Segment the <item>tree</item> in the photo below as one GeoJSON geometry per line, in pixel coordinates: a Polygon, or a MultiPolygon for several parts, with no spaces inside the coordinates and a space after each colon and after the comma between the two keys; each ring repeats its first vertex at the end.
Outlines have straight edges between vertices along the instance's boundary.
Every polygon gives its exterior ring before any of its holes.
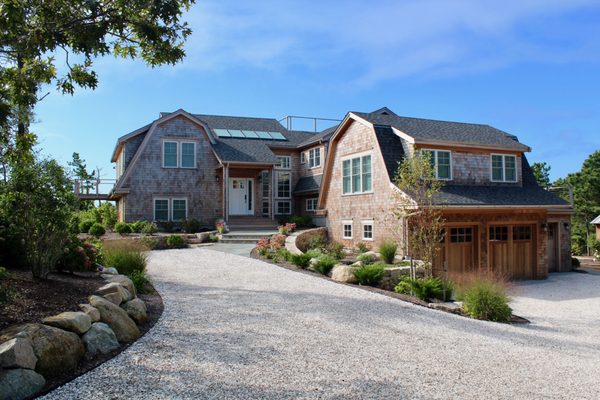
{"type": "Polygon", "coordinates": [[[435,199],[443,184],[442,181],[436,179],[431,162],[431,154],[427,152],[417,152],[413,157],[405,158],[398,168],[396,179],[396,185],[401,191],[398,196],[397,204],[394,213],[398,219],[404,223],[405,229],[405,238],[408,255],[412,258],[418,258],[423,261],[426,275],[431,276],[433,272],[433,263],[440,249],[444,223],[442,206],[436,203],[435,199]]]}
{"type": "Polygon", "coordinates": [[[95,185],[93,181],[96,179],[96,171],[88,172],[87,167],[84,160],[80,157],[79,153],[75,152],[72,155],[72,161],[68,162],[68,164],[71,168],[72,176],[78,180],[79,190],[89,193],[89,190],[94,188],[95,185]]]}
{"type": "Polygon", "coordinates": [[[35,105],[41,99],[39,95],[41,85],[55,83],[61,93],[73,94],[76,87],[95,89],[98,83],[97,73],[92,69],[95,58],[110,54],[126,58],[140,58],[151,66],[177,63],[186,55],[181,45],[191,32],[186,22],[180,20],[184,9],[188,10],[195,0],[167,0],[157,1],[135,0],[13,0],[0,2],[0,129],[4,147],[12,143],[12,149],[18,153],[28,153],[36,139],[28,132],[35,105]],[[67,67],[65,74],[59,74],[56,65],[57,60],[62,60],[67,67]]]}
{"type": "Polygon", "coordinates": [[[546,188],[550,186],[550,178],[549,174],[552,167],[545,162],[536,162],[531,165],[532,170],[535,178],[539,186],[546,188]]]}

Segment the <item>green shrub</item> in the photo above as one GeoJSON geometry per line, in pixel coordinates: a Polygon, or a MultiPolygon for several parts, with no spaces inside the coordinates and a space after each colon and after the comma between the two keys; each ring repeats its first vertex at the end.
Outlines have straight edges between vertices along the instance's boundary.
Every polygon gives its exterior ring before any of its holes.
{"type": "Polygon", "coordinates": [[[137,292],[142,294],[147,293],[147,286],[149,283],[149,281],[146,276],[145,271],[133,271],[132,273],[127,276],[132,280],[132,281],[134,285],[137,292]]]}
{"type": "Polygon", "coordinates": [[[335,265],[336,265],[337,261],[336,259],[328,255],[323,255],[319,257],[318,256],[317,262],[313,266],[314,270],[324,275],[328,275],[335,265]]]}
{"type": "Polygon", "coordinates": [[[359,242],[356,247],[357,247],[358,252],[362,254],[370,250],[370,246],[363,242],[359,242]]]}
{"type": "Polygon", "coordinates": [[[344,246],[341,244],[336,242],[332,242],[327,245],[326,249],[326,253],[332,257],[338,260],[342,259],[344,256],[344,246]]]}
{"type": "Polygon", "coordinates": [[[397,244],[393,242],[389,241],[386,241],[381,244],[379,248],[379,252],[383,261],[387,264],[393,264],[397,249],[397,244]]]}
{"type": "Polygon", "coordinates": [[[114,228],[116,232],[122,235],[129,234],[127,233],[132,233],[132,229],[130,225],[126,223],[117,223],[114,228]]]}
{"type": "Polygon", "coordinates": [[[79,224],[79,229],[80,233],[88,233],[91,227],[95,222],[94,220],[82,220],[79,224]]]}
{"type": "Polygon", "coordinates": [[[441,279],[436,277],[412,279],[406,276],[397,284],[394,290],[398,293],[413,295],[424,301],[430,301],[434,299],[445,301],[449,301],[451,298],[453,290],[452,282],[446,281],[446,289],[445,293],[446,295],[444,298],[444,281],[441,279]]]}
{"type": "Polygon", "coordinates": [[[276,250],[277,255],[282,259],[289,262],[290,261],[291,261],[293,255],[288,250],[284,248],[281,248],[276,250]]]}
{"type": "Polygon", "coordinates": [[[327,246],[327,242],[325,238],[321,235],[316,235],[312,237],[311,237],[308,244],[308,249],[322,249],[326,247],[327,246]]]}
{"type": "Polygon", "coordinates": [[[140,245],[133,242],[129,243],[111,243],[111,241],[107,241],[105,245],[104,252],[105,265],[108,267],[115,267],[119,273],[129,276],[135,271],[144,271],[147,263],[147,257],[140,245]]]}
{"type": "Polygon", "coordinates": [[[199,220],[195,219],[188,219],[190,220],[186,220],[182,221],[181,226],[182,226],[182,230],[187,233],[195,233],[200,232],[202,228],[202,224],[199,220]]]}
{"type": "Polygon", "coordinates": [[[378,286],[382,279],[384,275],[385,269],[385,264],[378,263],[364,266],[355,271],[354,272],[354,276],[358,279],[359,284],[369,286],[378,286]]]}
{"type": "Polygon", "coordinates": [[[219,237],[218,236],[214,234],[211,234],[209,235],[207,240],[210,242],[217,242],[219,241],[219,237]]]}
{"type": "Polygon", "coordinates": [[[362,263],[366,265],[375,263],[375,256],[372,254],[363,254],[365,253],[361,254],[357,257],[357,260],[362,262],[362,263]]]}
{"type": "Polygon", "coordinates": [[[463,308],[466,313],[474,318],[498,322],[509,322],[512,315],[512,310],[508,304],[510,300],[506,293],[506,287],[501,283],[485,277],[481,277],[470,282],[459,286],[457,296],[459,300],[463,301],[463,308]]]}
{"type": "Polygon", "coordinates": [[[177,249],[186,247],[186,244],[184,238],[180,235],[170,235],[167,239],[167,246],[170,248],[177,248],[177,249]]]}
{"type": "Polygon", "coordinates": [[[319,250],[317,249],[311,249],[304,253],[306,255],[310,257],[311,258],[318,258],[324,254],[319,250]]]}
{"type": "Polygon", "coordinates": [[[580,260],[574,257],[571,258],[572,266],[572,267],[576,268],[580,267],[580,260]]]}
{"type": "Polygon", "coordinates": [[[91,241],[83,241],[74,236],[65,246],[61,257],[56,264],[55,269],[59,271],[68,271],[72,272],[77,271],[95,271],[97,268],[97,264],[102,263],[102,246],[100,240],[94,243],[91,241]]]}
{"type": "Polygon", "coordinates": [[[141,220],[139,220],[130,224],[130,226],[132,230],[132,232],[137,233],[141,233],[144,226],[145,226],[146,222],[141,220]]]}
{"type": "Polygon", "coordinates": [[[105,226],[110,229],[114,227],[118,220],[118,213],[115,205],[111,203],[106,202],[97,207],[97,211],[100,216],[101,221],[96,221],[101,223],[105,226]]]}
{"type": "Polygon", "coordinates": [[[141,239],[141,243],[149,250],[154,250],[158,248],[160,244],[160,240],[158,238],[150,236],[143,236],[141,239]]]}
{"type": "Polygon", "coordinates": [[[12,300],[14,293],[13,291],[5,287],[4,286],[3,281],[9,278],[10,274],[4,267],[0,267],[0,304],[5,304],[12,300]]]}
{"type": "Polygon", "coordinates": [[[291,255],[291,262],[297,266],[303,269],[306,269],[309,265],[311,257],[312,258],[313,258],[310,254],[306,253],[302,254],[297,254],[291,255]]]}
{"type": "Polygon", "coordinates": [[[106,233],[105,227],[102,224],[98,223],[93,223],[91,227],[89,228],[88,233],[93,236],[98,237],[100,237],[106,233]]]}
{"type": "Polygon", "coordinates": [[[144,221],[141,229],[141,233],[147,235],[151,235],[155,234],[158,230],[157,226],[154,222],[150,222],[144,221]]]}
{"type": "Polygon", "coordinates": [[[10,273],[4,267],[0,267],[0,283],[3,280],[8,279],[10,277],[10,273]]]}

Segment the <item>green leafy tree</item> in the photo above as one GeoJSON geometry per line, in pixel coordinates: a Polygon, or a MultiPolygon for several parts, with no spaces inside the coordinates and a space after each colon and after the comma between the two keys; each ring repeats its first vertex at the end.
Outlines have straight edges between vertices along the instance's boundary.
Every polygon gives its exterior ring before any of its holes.
{"type": "Polygon", "coordinates": [[[96,171],[88,172],[87,167],[84,160],[80,157],[79,153],[75,152],[72,155],[72,161],[68,162],[68,164],[71,168],[71,172],[73,177],[77,179],[80,191],[87,193],[96,186],[94,182],[93,182],[96,178],[96,171]]]}
{"type": "Polygon", "coordinates": [[[11,143],[11,150],[20,154],[28,152],[36,141],[29,131],[34,106],[40,101],[40,89],[42,85],[55,83],[59,92],[73,94],[77,87],[94,89],[98,83],[98,77],[93,68],[95,58],[111,54],[126,58],[140,58],[151,66],[178,63],[185,55],[182,44],[191,32],[186,22],[181,21],[182,13],[193,4],[195,0],[167,0],[157,1],[135,0],[12,0],[0,2],[0,129],[4,147],[11,143]],[[60,74],[56,66],[58,60],[67,65],[66,72],[60,74]]]}
{"type": "Polygon", "coordinates": [[[546,188],[550,186],[550,178],[549,174],[552,167],[545,162],[536,162],[531,165],[532,170],[535,178],[537,182],[541,187],[546,188]]]}

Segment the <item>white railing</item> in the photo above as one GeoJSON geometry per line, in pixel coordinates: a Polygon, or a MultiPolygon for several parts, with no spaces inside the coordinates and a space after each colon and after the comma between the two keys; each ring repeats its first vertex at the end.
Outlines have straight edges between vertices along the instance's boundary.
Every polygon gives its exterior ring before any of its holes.
{"type": "Polygon", "coordinates": [[[116,179],[91,179],[89,180],[77,180],[73,181],[73,188],[75,195],[81,197],[104,196],[108,196],[112,191],[116,183],[116,179]]]}

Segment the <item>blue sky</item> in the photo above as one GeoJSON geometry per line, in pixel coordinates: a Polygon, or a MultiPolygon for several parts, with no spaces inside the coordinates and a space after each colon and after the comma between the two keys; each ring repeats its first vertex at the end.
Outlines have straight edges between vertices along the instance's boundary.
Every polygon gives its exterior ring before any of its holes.
{"type": "Polygon", "coordinates": [[[187,58],[181,64],[152,69],[140,62],[109,57],[95,61],[101,84],[95,91],[81,90],[71,97],[54,92],[39,103],[34,131],[39,135],[42,151],[66,164],[75,150],[93,167],[101,167],[103,177],[114,177],[110,156],[117,138],[154,120],[160,112],[182,108],[190,112],[280,118],[288,114],[340,118],[348,111],[371,111],[386,105],[399,115],[489,124],[518,136],[521,141],[534,149],[528,156],[529,160],[550,162],[552,180],[578,170],[586,157],[600,146],[600,1],[577,0],[433,1],[373,0],[369,1],[252,1],[206,0],[194,6],[185,16],[194,32],[186,44],[187,58]]]}

